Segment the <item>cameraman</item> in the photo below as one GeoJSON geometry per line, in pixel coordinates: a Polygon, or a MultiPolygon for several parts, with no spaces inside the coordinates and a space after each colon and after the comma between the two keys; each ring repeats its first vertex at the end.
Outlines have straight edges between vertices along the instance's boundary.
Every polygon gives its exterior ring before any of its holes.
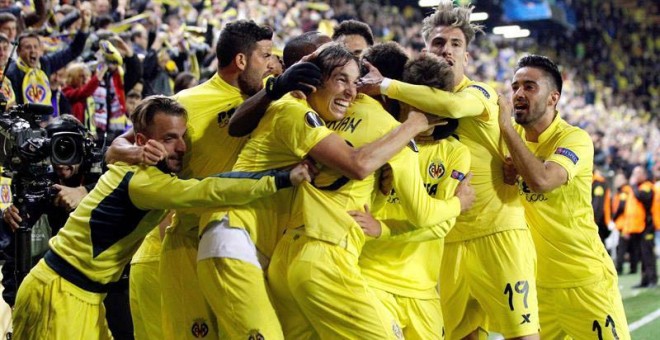
{"type": "MultiPolygon", "coordinates": [[[[90,173],[90,160],[83,160],[83,164],[67,165],[53,165],[53,171],[48,174],[49,178],[54,184],[52,188],[57,191],[50,203],[44,206],[42,210],[34,213],[41,213],[42,217],[32,227],[32,263],[36,264],[48,248],[48,239],[57,233],[63,226],[69,216],[69,212],[75,209],[79,203],[95,185],[100,174],[90,173]]],[[[3,295],[4,300],[12,307],[14,303],[16,288],[14,270],[14,255],[13,232],[22,220],[16,207],[12,205],[3,211],[1,232],[9,237],[10,243],[4,250],[6,261],[2,268],[2,283],[5,288],[3,295]]],[[[58,132],[72,132],[84,134],[86,129],[72,115],[62,115],[54,119],[46,128],[49,137],[58,132]]]]}

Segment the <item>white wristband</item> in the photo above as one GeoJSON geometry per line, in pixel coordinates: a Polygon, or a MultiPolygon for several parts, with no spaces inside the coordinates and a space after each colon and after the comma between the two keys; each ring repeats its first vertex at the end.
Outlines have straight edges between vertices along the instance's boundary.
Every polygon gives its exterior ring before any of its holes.
{"type": "Polygon", "coordinates": [[[383,79],[380,85],[380,93],[382,94],[386,94],[389,86],[390,85],[392,80],[389,78],[383,78],[383,79]]]}

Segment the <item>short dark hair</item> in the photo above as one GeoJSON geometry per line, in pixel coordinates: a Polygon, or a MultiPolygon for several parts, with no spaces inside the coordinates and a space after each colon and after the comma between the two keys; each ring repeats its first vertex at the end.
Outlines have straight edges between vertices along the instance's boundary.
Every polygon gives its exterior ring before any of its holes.
{"type": "Polygon", "coordinates": [[[242,53],[248,56],[253,52],[256,47],[256,43],[263,40],[272,40],[273,30],[267,26],[259,26],[253,21],[239,20],[227,24],[221,33],[217,43],[216,52],[220,68],[230,65],[232,61],[237,54],[242,53]]]}
{"type": "Polygon", "coordinates": [[[8,12],[3,12],[1,13],[0,14],[0,25],[3,25],[8,22],[17,22],[17,18],[12,14],[8,12]]]}
{"type": "Polygon", "coordinates": [[[370,27],[366,24],[362,22],[355,20],[348,20],[341,22],[338,26],[334,28],[334,32],[331,39],[336,40],[341,36],[354,35],[359,35],[363,37],[369,46],[372,46],[374,43],[374,39],[372,31],[370,27]]]}
{"type": "Polygon", "coordinates": [[[299,61],[305,56],[312,53],[320,46],[319,43],[320,38],[324,36],[319,31],[309,31],[293,38],[286,43],[283,52],[283,60],[285,68],[287,68],[299,61]]]}
{"type": "Polygon", "coordinates": [[[160,95],[154,95],[146,98],[139,104],[131,114],[131,119],[135,133],[145,133],[153,123],[154,116],[158,113],[162,113],[173,116],[182,116],[187,119],[187,112],[184,107],[173,99],[160,95]]]}
{"type": "Polygon", "coordinates": [[[27,31],[29,32],[25,32],[20,35],[17,40],[18,42],[18,48],[20,49],[22,41],[25,39],[30,38],[35,38],[40,42],[41,42],[40,37],[37,33],[32,31],[27,31]]]}
{"type": "Polygon", "coordinates": [[[450,65],[442,59],[430,53],[421,53],[417,58],[407,61],[403,73],[403,81],[411,84],[424,85],[446,91],[452,91],[454,80],[454,75],[450,65]]]}
{"type": "Polygon", "coordinates": [[[517,66],[515,70],[516,72],[520,69],[526,67],[530,67],[537,68],[543,70],[546,74],[550,76],[553,84],[560,94],[562,90],[563,82],[561,74],[557,66],[553,61],[548,58],[544,56],[534,55],[528,55],[523,57],[518,61],[517,66]]]}
{"type": "MultiPolygon", "coordinates": [[[[422,53],[414,59],[410,60],[406,63],[403,75],[403,81],[409,83],[417,85],[423,85],[447,91],[451,91],[453,87],[454,75],[450,65],[445,60],[430,53],[422,53]]],[[[448,119],[446,125],[435,126],[432,135],[434,140],[439,140],[447,138],[453,134],[458,126],[458,119],[448,119]]]]}
{"type": "Polygon", "coordinates": [[[315,58],[310,59],[309,62],[314,63],[321,71],[324,80],[326,80],[331,74],[335,68],[344,66],[352,60],[358,62],[357,58],[341,44],[333,42],[324,45],[315,58]]]}
{"type": "Polygon", "coordinates": [[[182,72],[177,75],[174,82],[174,92],[175,94],[185,89],[189,88],[189,85],[192,81],[197,79],[195,75],[194,75],[190,72],[182,72]]]}
{"type": "Polygon", "coordinates": [[[404,68],[409,59],[408,55],[398,43],[394,42],[387,42],[374,45],[366,50],[363,59],[367,61],[377,68],[383,76],[391,79],[400,80],[402,79],[404,68]]]}

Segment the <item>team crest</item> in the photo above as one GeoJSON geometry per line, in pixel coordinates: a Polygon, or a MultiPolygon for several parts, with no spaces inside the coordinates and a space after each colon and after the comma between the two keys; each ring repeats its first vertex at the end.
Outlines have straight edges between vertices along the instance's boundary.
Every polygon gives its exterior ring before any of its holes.
{"type": "Polygon", "coordinates": [[[249,332],[248,339],[249,340],[265,340],[265,338],[261,332],[257,330],[252,330],[249,332]]]}
{"type": "Polygon", "coordinates": [[[203,338],[207,336],[209,331],[209,328],[207,324],[204,319],[196,319],[193,324],[191,328],[191,332],[194,337],[197,338],[203,338]]]}
{"type": "Polygon", "coordinates": [[[312,111],[308,111],[305,115],[305,121],[307,125],[313,128],[319,127],[325,125],[323,121],[318,115],[318,114],[312,111]]]}
{"type": "Polygon", "coordinates": [[[0,187],[0,199],[1,203],[11,203],[11,193],[10,186],[7,184],[2,184],[0,187]]]}
{"type": "Polygon", "coordinates": [[[25,96],[29,102],[36,103],[40,103],[44,101],[46,97],[46,90],[44,86],[39,84],[29,84],[25,90],[25,96]]]}
{"type": "Polygon", "coordinates": [[[436,179],[441,178],[445,173],[445,169],[444,165],[440,162],[436,163],[432,162],[429,167],[428,170],[428,174],[432,177],[430,178],[436,179]]]}

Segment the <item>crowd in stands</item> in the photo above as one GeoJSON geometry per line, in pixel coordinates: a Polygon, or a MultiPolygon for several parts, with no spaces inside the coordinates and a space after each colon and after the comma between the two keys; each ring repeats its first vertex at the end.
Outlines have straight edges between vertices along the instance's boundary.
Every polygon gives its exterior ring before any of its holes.
{"type": "MultiPolygon", "coordinates": [[[[374,1],[333,0],[327,3],[286,0],[208,1],[201,0],[185,1],[168,0],[158,1],[34,1],[32,6],[9,2],[0,12],[0,29],[11,41],[28,28],[40,32],[46,52],[60,49],[74,42],[74,34],[81,26],[80,11],[90,10],[93,14],[92,27],[85,49],[79,56],[91,69],[86,78],[76,79],[74,73],[85,76],[81,64],[55,73],[55,79],[51,79],[51,88],[57,92],[61,87],[65,98],[73,104],[73,111],[81,120],[86,98],[71,90],[73,84],[86,85],[82,94],[96,93],[96,111],[103,110],[103,102],[94,86],[104,82],[93,69],[96,65],[94,52],[99,48],[99,41],[109,42],[121,56],[120,73],[114,73],[115,83],[123,82],[114,105],[121,113],[111,113],[111,124],[104,113],[95,112],[94,120],[104,129],[107,122],[114,126],[124,124],[119,118],[127,113],[126,103],[151,94],[169,95],[203,81],[215,72],[214,39],[225,22],[248,18],[273,27],[275,32],[274,44],[279,51],[288,39],[305,31],[316,30],[329,34],[338,21],[356,19],[369,23],[378,41],[397,41],[413,56],[424,47],[420,32],[424,10],[413,6],[400,7],[387,5],[374,1]]],[[[471,51],[470,73],[480,80],[491,82],[498,90],[506,92],[515,61],[524,53],[537,53],[554,57],[561,66],[566,85],[559,112],[570,122],[577,124],[591,133],[597,144],[596,161],[600,169],[630,172],[633,164],[642,163],[651,170],[658,170],[660,143],[657,114],[659,77],[653,70],[658,60],[657,26],[644,19],[644,12],[657,12],[658,5],[643,0],[634,7],[621,5],[620,1],[580,1],[572,1],[578,22],[573,32],[519,40],[506,40],[490,33],[479,35],[471,51]]],[[[113,67],[103,75],[110,80],[113,67]]]]}

